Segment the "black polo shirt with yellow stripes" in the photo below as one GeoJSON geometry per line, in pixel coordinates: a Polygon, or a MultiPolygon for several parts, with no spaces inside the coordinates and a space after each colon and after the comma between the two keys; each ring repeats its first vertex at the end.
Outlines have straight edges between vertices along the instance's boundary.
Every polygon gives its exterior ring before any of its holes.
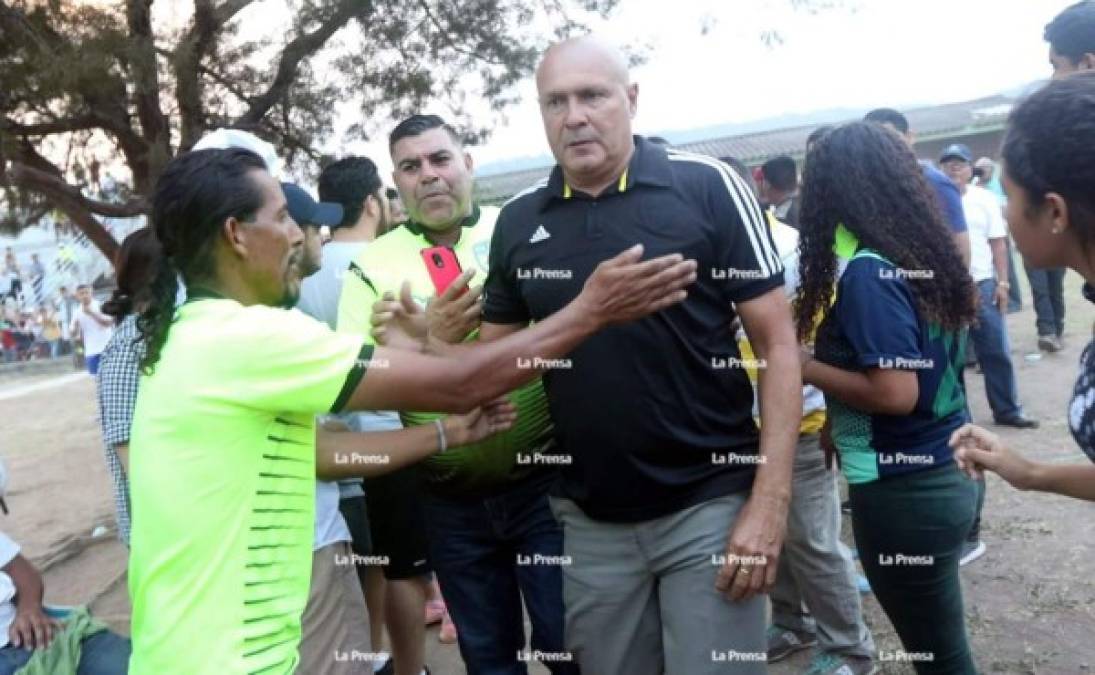
{"type": "Polygon", "coordinates": [[[750,489],[758,455],[759,434],[752,416],[753,392],[730,328],[736,303],[749,300],[783,285],[783,270],[764,217],[752,193],[728,166],[708,157],[672,151],[635,136],[636,151],[622,177],[596,199],[566,185],[558,165],[549,177],[515,196],[502,208],[492,240],[483,319],[493,324],[524,324],[550,316],[575,298],[597,265],[639,242],[645,246],[644,259],[677,252],[698,262],[698,277],[685,302],[640,320],[606,328],[580,345],[564,359],[526,365],[547,368],[544,381],[562,455],[528,460],[559,463],[562,470],[555,494],[575,501],[589,517],[605,521],[635,522],[663,516],[710,499],[750,489]]]}

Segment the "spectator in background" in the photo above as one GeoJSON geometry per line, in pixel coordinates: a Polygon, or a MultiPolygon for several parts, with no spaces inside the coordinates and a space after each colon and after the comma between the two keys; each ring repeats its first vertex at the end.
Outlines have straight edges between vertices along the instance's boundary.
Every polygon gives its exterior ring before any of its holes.
{"type": "Polygon", "coordinates": [[[796,229],[799,227],[799,202],[797,166],[791,157],[784,155],[768,160],[761,168],[762,181],[758,185],[761,203],[772,210],[776,218],[796,229]]]}
{"type": "Polygon", "coordinates": [[[97,376],[100,356],[111,336],[113,323],[109,317],[102,314],[99,303],[93,299],[91,285],[82,284],[77,287],[77,298],[79,306],[74,315],[71,328],[74,334],[78,333],[83,344],[85,362],[90,375],[97,376]]]}
{"type": "MultiPolygon", "coordinates": [[[[767,633],[768,663],[778,662],[799,651],[819,645],[806,675],[865,674],[874,672],[875,644],[863,618],[854,565],[849,550],[840,543],[841,517],[836,475],[827,461],[821,442],[826,416],[824,396],[817,388],[807,385],[803,389],[803,410],[792,476],[792,492],[786,536],[775,583],[769,594],[772,605],[771,620],[767,633]]],[[[772,217],[769,211],[769,227],[785,270],[785,289],[790,299],[798,292],[798,231],[772,217]]],[[[749,377],[755,389],[759,371],[744,331],[738,326],[736,337],[749,377]]],[[[720,160],[730,165],[754,193],[756,188],[748,169],[736,157],[725,157],[720,160]]],[[[758,400],[754,397],[753,416],[759,417],[758,400]]]]}
{"type": "Polygon", "coordinates": [[[386,229],[377,232],[377,236],[381,235],[406,221],[408,216],[401,197],[395,188],[387,188],[385,194],[388,200],[390,215],[390,224],[386,229]]]}
{"type": "Polygon", "coordinates": [[[29,267],[30,281],[33,290],[34,300],[35,304],[41,304],[43,299],[46,270],[44,266],[41,262],[37,253],[31,254],[31,263],[29,267]]]}
{"type": "Polygon", "coordinates": [[[1059,14],[1044,28],[1044,40],[1050,44],[1049,59],[1053,67],[1053,78],[1057,79],[1078,72],[1095,69],[1095,1],[1083,0],[1067,8],[1059,14]]]}
{"type": "Polygon", "coordinates": [[[39,308],[39,318],[42,328],[42,340],[49,346],[50,358],[57,358],[60,354],[61,340],[62,334],[60,322],[55,309],[51,304],[41,304],[39,308]]]}
{"type": "Polygon", "coordinates": [[[133,232],[121,243],[116,262],[117,287],[112,296],[103,306],[103,313],[111,317],[117,326],[102,352],[97,390],[105,457],[113,482],[115,508],[119,539],[128,547],[130,530],[128,471],[129,440],[140,375],[140,361],[144,357],[145,347],[136,325],[137,316],[146,309],[150,300],[149,286],[162,254],[160,245],[151,228],[146,227],[133,232]]]}
{"type": "MultiPolygon", "coordinates": [[[[1002,211],[1006,210],[1007,200],[995,162],[990,157],[981,157],[974,164],[974,178],[977,185],[990,191],[996,198],[1002,211]]],[[[1006,238],[1008,269],[1008,314],[1014,313],[1022,310],[1022,304],[1017,275],[1017,270],[1012,253],[1012,246],[1011,237],[1006,238]]]]}
{"type": "Polygon", "coordinates": [[[60,322],[62,334],[62,347],[66,353],[71,350],[71,344],[74,338],[71,328],[78,303],[73,294],[69,292],[68,288],[63,285],[58,288],[57,296],[54,302],[58,309],[57,311],[60,322]]]}
{"type": "MultiPolygon", "coordinates": [[[[342,220],[332,231],[331,240],[323,247],[323,263],[319,272],[303,280],[299,309],[324,322],[334,330],[337,326],[338,305],[346,275],[350,273],[351,264],[369,245],[399,222],[393,208],[399,197],[397,190],[384,188],[375,163],[367,157],[351,156],[341,159],[326,167],[319,176],[318,190],[321,201],[340,204],[343,210],[342,220]]],[[[375,554],[362,479],[338,480],[339,509],[351,535],[351,547],[354,554],[364,559],[375,554]]],[[[385,581],[380,565],[356,565],[358,578],[364,592],[370,620],[370,642],[376,670],[394,670],[389,655],[380,651],[384,641],[385,614],[384,609],[385,581]]],[[[395,430],[403,428],[396,411],[350,412],[337,417],[352,430],[358,432],[395,430]]],[[[317,501],[324,489],[317,482],[317,501]]],[[[405,213],[398,216],[405,221],[405,213]]]]}
{"type": "Polygon", "coordinates": [[[966,145],[956,144],[944,149],[940,157],[940,167],[961,193],[971,248],[970,273],[980,292],[978,319],[971,328],[971,337],[985,375],[986,391],[996,424],[1021,428],[1036,428],[1038,423],[1024,416],[1018,400],[1017,387],[1004,318],[1008,300],[1006,244],[1007,228],[995,197],[985,189],[971,184],[972,170],[972,153],[966,145]]]}
{"type": "MultiPolygon", "coordinates": [[[[961,196],[956,187],[946,176],[928,160],[918,160],[925,178],[934,192],[936,205],[940,208],[944,223],[948,225],[964,265],[967,269],[970,261],[970,244],[961,196]]],[[[909,148],[915,153],[915,135],[910,129],[907,118],[899,111],[889,108],[880,108],[871,111],[864,117],[864,121],[879,124],[889,128],[900,136],[909,148]]]]}

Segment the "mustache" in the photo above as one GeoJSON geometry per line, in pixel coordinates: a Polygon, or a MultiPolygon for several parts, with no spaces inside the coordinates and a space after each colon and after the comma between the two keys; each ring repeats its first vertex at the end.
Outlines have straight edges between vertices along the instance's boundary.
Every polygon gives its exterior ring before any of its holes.
{"type": "Polygon", "coordinates": [[[595,141],[599,140],[597,136],[592,134],[583,134],[578,136],[564,138],[565,144],[570,145],[578,143],[595,141]]]}

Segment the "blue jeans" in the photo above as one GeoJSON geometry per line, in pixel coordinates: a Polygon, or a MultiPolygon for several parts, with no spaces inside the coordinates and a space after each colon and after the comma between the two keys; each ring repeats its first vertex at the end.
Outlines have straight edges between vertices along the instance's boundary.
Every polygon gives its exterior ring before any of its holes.
{"type": "Polygon", "coordinates": [[[970,336],[984,375],[987,398],[995,420],[1012,418],[1021,413],[1014,370],[1010,355],[1010,348],[1004,319],[994,301],[996,282],[992,278],[977,282],[980,297],[975,324],[970,329],[970,336]]]}
{"type": "Polygon", "coordinates": [[[1055,336],[1059,337],[1063,334],[1065,309],[1063,295],[1063,281],[1065,274],[1065,268],[1038,268],[1026,267],[1026,273],[1031,286],[1036,316],[1036,328],[1039,336],[1055,336]]]}
{"type": "MultiPolygon", "coordinates": [[[[108,630],[104,630],[84,639],[81,646],[81,656],[76,675],[121,675],[127,672],[131,649],[130,640],[108,630]]],[[[10,646],[0,648],[0,675],[11,675],[28,662],[33,654],[31,650],[10,646]]]]}
{"type": "Polygon", "coordinates": [[[1022,310],[1022,303],[1017,274],[1017,267],[1014,261],[1012,243],[1010,237],[1006,238],[1007,249],[1009,293],[1008,314],[1022,310]]]}
{"type": "MultiPolygon", "coordinates": [[[[478,501],[459,501],[425,493],[423,499],[430,545],[430,557],[451,617],[457,627],[460,651],[469,675],[527,675],[527,661],[517,656],[526,649],[522,608],[522,597],[532,624],[531,650],[557,654],[563,652],[564,614],[561,567],[557,564],[536,564],[546,556],[563,556],[563,534],[549,507],[547,491],[555,476],[549,474],[529,479],[499,495],[478,501]]],[[[542,663],[555,675],[579,673],[576,664],[546,660],[542,663]]]]}

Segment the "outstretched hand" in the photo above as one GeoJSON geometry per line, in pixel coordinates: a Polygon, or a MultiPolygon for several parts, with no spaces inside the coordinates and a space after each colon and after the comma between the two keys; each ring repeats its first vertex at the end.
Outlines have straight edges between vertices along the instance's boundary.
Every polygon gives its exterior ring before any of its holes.
{"type": "Polygon", "coordinates": [[[506,431],[511,428],[517,418],[516,410],[507,397],[503,396],[493,400],[463,415],[451,415],[445,419],[446,433],[451,446],[460,446],[478,442],[490,436],[506,431]]]}
{"type": "Polygon", "coordinates": [[[426,314],[412,297],[409,282],[404,281],[400,290],[400,296],[397,300],[392,291],[386,291],[377,302],[373,304],[370,320],[371,328],[370,333],[376,344],[405,350],[420,351],[425,348],[427,333],[426,314]]]}
{"type": "Polygon", "coordinates": [[[644,317],[683,301],[687,296],[685,288],[695,282],[697,265],[695,260],[686,260],[679,254],[672,254],[640,262],[644,247],[639,244],[610,259],[601,262],[586,281],[582,291],[576,300],[581,302],[588,316],[600,326],[621,323],[644,317]]]}

